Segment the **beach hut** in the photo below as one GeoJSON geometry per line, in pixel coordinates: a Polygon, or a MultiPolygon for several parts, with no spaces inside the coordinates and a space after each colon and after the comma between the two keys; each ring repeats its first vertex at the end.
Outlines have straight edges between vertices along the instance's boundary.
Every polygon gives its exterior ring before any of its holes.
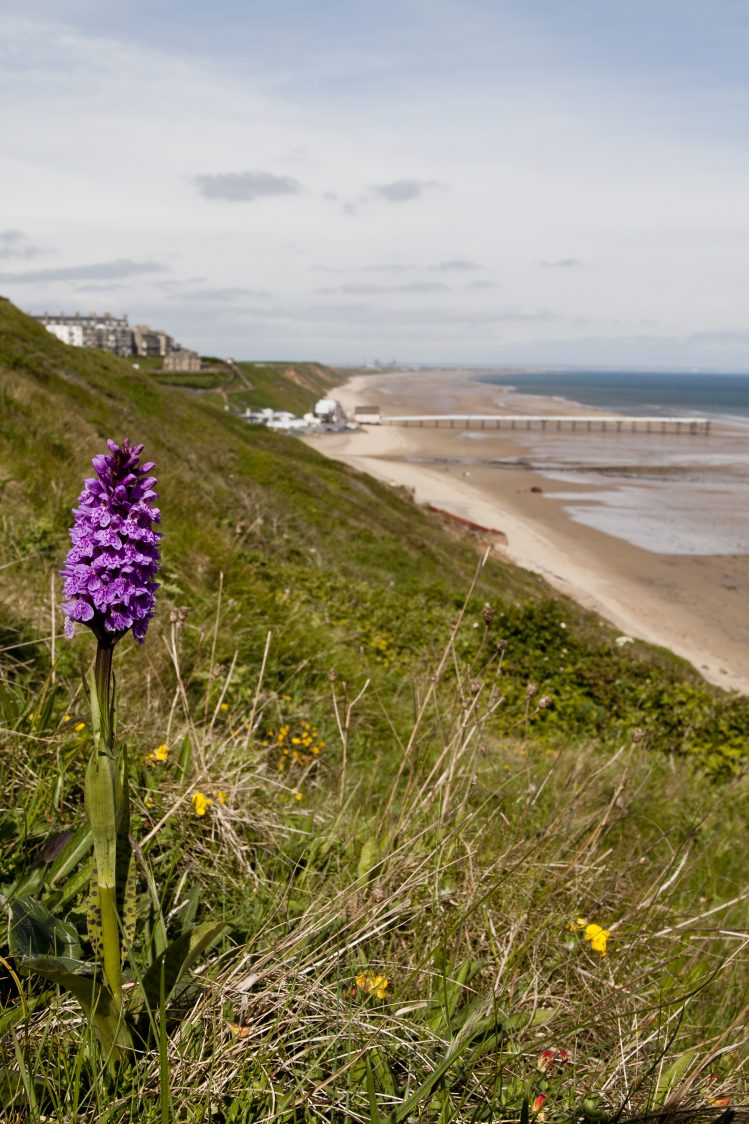
{"type": "Polygon", "coordinates": [[[360,424],[381,424],[382,420],[379,406],[359,405],[355,407],[354,416],[354,421],[360,424]]]}

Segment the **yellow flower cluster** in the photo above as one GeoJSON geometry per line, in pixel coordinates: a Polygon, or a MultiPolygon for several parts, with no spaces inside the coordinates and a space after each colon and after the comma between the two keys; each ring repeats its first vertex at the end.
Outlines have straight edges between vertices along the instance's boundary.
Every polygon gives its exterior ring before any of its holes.
{"type": "Polygon", "coordinates": [[[570,931],[577,931],[584,930],[583,935],[585,940],[591,942],[591,949],[603,956],[607,956],[607,943],[611,932],[594,923],[589,923],[587,919],[579,916],[574,924],[569,925],[570,931]]]}
{"type": "MultiPolygon", "coordinates": [[[[202,793],[198,791],[193,794],[191,798],[192,807],[195,814],[200,817],[205,816],[208,809],[213,803],[213,800],[202,793]]],[[[226,794],[222,791],[216,792],[216,798],[220,804],[225,804],[226,800],[226,794]]]]}
{"type": "Polygon", "coordinates": [[[213,801],[200,792],[195,792],[192,796],[191,800],[193,809],[196,815],[201,817],[205,815],[209,807],[212,805],[213,801]]]}
{"type": "Polygon", "coordinates": [[[262,744],[277,757],[276,765],[278,772],[284,772],[292,765],[306,766],[321,755],[325,744],[316,727],[305,719],[294,725],[287,723],[283,724],[277,729],[269,729],[262,744]]]}
{"type": "MultiPolygon", "coordinates": [[[[66,713],[62,719],[63,723],[74,722],[73,729],[78,733],[79,733],[86,729],[86,723],[83,721],[75,721],[73,715],[66,713]]],[[[37,714],[31,714],[28,720],[31,725],[34,725],[38,720],[40,716],[37,714]]]]}
{"type": "Polygon", "coordinates": [[[169,746],[165,743],[163,743],[151,752],[145,756],[145,762],[148,764],[163,764],[168,760],[169,752],[169,746]]]}
{"type": "Polygon", "coordinates": [[[388,978],[383,975],[372,975],[368,973],[361,973],[356,976],[356,986],[360,989],[374,995],[379,999],[384,999],[389,983],[388,978]]]}

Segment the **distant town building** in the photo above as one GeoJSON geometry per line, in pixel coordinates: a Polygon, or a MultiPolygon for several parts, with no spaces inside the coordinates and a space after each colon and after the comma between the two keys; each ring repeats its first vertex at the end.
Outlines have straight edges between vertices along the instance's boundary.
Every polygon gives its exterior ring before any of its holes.
{"type": "Polygon", "coordinates": [[[126,315],[121,317],[112,316],[111,313],[83,315],[77,312],[73,315],[59,314],[54,316],[46,313],[35,318],[49,331],[63,342],[72,346],[90,348],[100,348],[123,356],[132,355],[132,332],[126,315]]]}
{"type": "Polygon", "coordinates": [[[86,348],[98,348],[123,356],[131,356],[163,358],[165,370],[180,371],[200,371],[200,358],[197,353],[183,348],[166,332],[141,324],[130,327],[127,315],[116,317],[110,313],[82,315],[77,312],[73,315],[61,313],[54,316],[46,312],[34,317],[50,332],[63,342],[71,346],[86,348]]]}
{"type": "Polygon", "coordinates": [[[132,333],[132,352],[137,355],[145,357],[152,357],[167,356],[174,348],[174,340],[162,330],[155,330],[146,325],[141,324],[133,326],[132,333]]]}
{"type": "Polygon", "coordinates": [[[199,372],[201,369],[201,360],[198,353],[187,349],[179,347],[165,355],[163,366],[164,371],[183,372],[199,372]]]}

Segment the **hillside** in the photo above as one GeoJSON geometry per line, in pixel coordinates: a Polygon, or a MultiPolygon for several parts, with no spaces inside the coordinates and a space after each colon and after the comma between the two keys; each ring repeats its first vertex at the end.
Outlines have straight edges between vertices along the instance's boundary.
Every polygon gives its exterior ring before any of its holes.
{"type": "Polygon", "coordinates": [[[343,380],[343,374],[321,364],[298,362],[249,362],[204,358],[201,372],[164,372],[161,368],[161,360],[139,360],[139,365],[158,385],[185,389],[200,393],[211,403],[238,411],[265,407],[288,410],[300,416],[312,408],[319,399],[324,398],[343,380]]]}
{"type": "MultiPolygon", "coordinates": [[[[77,683],[79,667],[92,657],[89,635],[62,640],[56,572],[65,556],[70,512],[92,459],[109,437],[142,441],[159,479],[164,558],[157,614],[142,651],[127,639],[117,652],[121,723],[131,747],[139,832],[151,842],[146,856],[164,887],[164,917],[180,919],[187,875],[196,890],[190,915],[226,917],[229,928],[205,991],[171,1045],[175,1098],[192,1119],[308,1119],[364,1119],[490,1120],[546,1097],[551,1120],[606,1113],[645,1110],[680,1090],[685,1104],[702,1103],[708,1060],[738,1018],[747,982],[732,933],[744,925],[748,701],[710,689],[684,661],[641,643],[617,647],[615,632],[527,573],[485,554],[485,544],[416,507],[407,496],[325,458],[293,439],[248,426],[223,408],[223,398],[173,385],[114,356],[67,348],[5,301],[0,301],[0,644],[0,712],[9,809],[0,820],[5,895],[28,883],[76,922],[83,877],[65,892],[34,863],[50,832],[80,825],[85,709],[77,683]],[[575,933],[576,917],[610,917],[616,954],[604,961],[575,933]],[[538,1048],[574,1044],[580,1064],[538,1077],[538,1048]],[[204,818],[187,815],[197,789],[214,802],[204,818]],[[162,742],[172,755],[160,770],[144,756],[162,742]],[[699,922],[713,908],[724,928],[699,922]]],[[[240,364],[258,404],[304,407],[338,377],[318,366],[240,364]]],[[[61,1066],[63,1024],[44,1022],[50,996],[33,988],[35,1065],[61,1066]]],[[[165,1071],[145,1065],[135,1078],[151,1107],[132,1119],[163,1119],[165,1071]]],[[[8,1068],[20,1072],[8,1035],[22,1015],[17,1003],[0,1027],[8,1068]]],[[[729,1055],[716,1079],[739,1089],[737,1059],[729,1055]]],[[[107,1090],[91,1078],[83,1101],[105,1106],[107,1090]]],[[[54,1120],[69,1118],[58,1089],[54,1120]]]]}
{"type": "MultiPolygon", "coordinates": [[[[164,607],[189,602],[196,623],[202,612],[211,615],[222,572],[229,616],[242,616],[239,632],[228,621],[218,643],[222,659],[239,650],[239,662],[252,666],[262,651],[267,629],[273,629],[284,676],[304,663],[303,679],[325,673],[333,652],[340,671],[352,674],[363,655],[370,670],[396,689],[401,670],[435,649],[472,582],[479,555],[475,542],[444,529],[438,517],[417,509],[406,497],[326,459],[292,439],[246,426],[211,401],[162,384],[115,356],[67,348],[5,301],[0,304],[0,382],[3,416],[0,451],[4,498],[0,543],[7,563],[0,573],[2,625],[31,637],[48,618],[49,575],[65,552],[70,510],[91,453],[111,434],[137,434],[159,466],[165,530],[164,607]]],[[[542,718],[544,729],[617,735],[619,729],[640,724],[663,749],[696,754],[709,768],[723,771],[745,756],[748,703],[709,689],[685,663],[644,644],[620,651],[609,628],[546,588],[540,580],[492,557],[481,572],[471,603],[491,602],[497,614],[493,628],[510,646],[503,670],[506,694],[518,701],[531,679],[555,701],[542,718]]],[[[265,401],[286,404],[287,384],[281,383],[265,401]]],[[[305,391],[313,398],[323,383],[305,391]]]]}

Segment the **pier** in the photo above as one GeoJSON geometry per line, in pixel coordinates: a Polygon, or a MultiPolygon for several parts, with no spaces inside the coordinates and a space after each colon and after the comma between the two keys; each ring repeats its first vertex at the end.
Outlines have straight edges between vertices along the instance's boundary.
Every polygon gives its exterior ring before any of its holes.
{"type": "MultiPolygon", "coordinates": [[[[621,415],[490,415],[456,414],[452,415],[379,415],[375,422],[384,425],[390,425],[446,428],[524,430],[630,433],[644,433],[706,435],[710,433],[711,421],[705,418],[663,417],[629,417],[621,415]]],[[[366,425],[369,419],[359,418],[366,425]]]]}

